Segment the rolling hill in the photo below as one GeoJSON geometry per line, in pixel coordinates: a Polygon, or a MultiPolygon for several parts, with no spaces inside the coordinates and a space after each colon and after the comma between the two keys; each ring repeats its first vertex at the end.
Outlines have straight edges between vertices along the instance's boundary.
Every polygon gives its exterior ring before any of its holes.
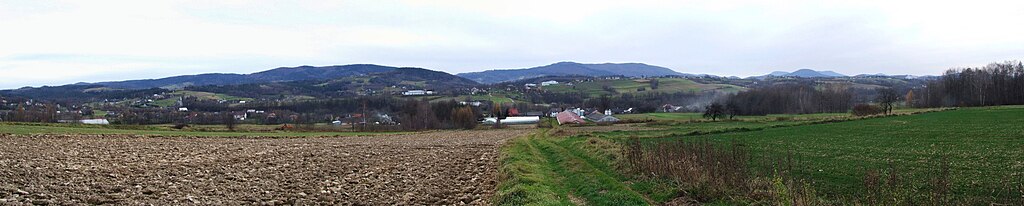
{"type": "Polygon", "coordinates": [[[178,89],[190,86],[219,85],[230,85],[252,83],[309,80],[315,80],[330,79],[374,73],[393,71],[397,67],[392,67],[367,64],[355,64],[351,65],[316,67],[311,66],[289,67],[283,67],[250,74],[234,74],[216,73],[192,75],[186,75],[155,79],[132,80],[124,81],[89,83],[83,85],[101,85],[107,87],[121,89],[138,89],[155,88],[178,89]]]}
{"type": "Polygon", "coordinates": [[[322,79],[291,81],[281,81],[228,85],[210,85],[186,87],[189,90],[216,93],[242,97],[259,98],[271,98],[279,96],[295,96],[324,98],[331,97],[349,97],[357,95],[376,93],[390,93],[416,89],[434,90],[439,92],[450,91],[468,90],[474,87],[482,86],[474,81],[443,72],[435,71],[419,68],[395,68],[390,71],[355,75],[331,79],[322,79]]]}
{"type": "Polygon", "coordinates": [[[716,91],[726,93],[733,93],[746,90],[746,88],[728,84],[711,84],[699,83],[692,80],[680,78],[657,78],[659,85],[657,89],[651,89],[650,79],[597,79],[580,82],[574,82],[570,85],[565,83],[541,87],[546,91],[567,93],[568,92],[579,92],[593,96],[597,96],[613,94],[624,94],[628,93],[632,94],[655,93],[653,92],[664,93],[689,92],[695,92],[693,93],[716,91]]]}
{"type": "Polygon", "coordinates": [[[419,68],[403,68],[364,64],[318,67],[307,66],[293,67],[285,67],[249,74],[224,74],[220,73],[176,76],[167,78],[93,83],[82,83],[59,86],[29,87],[11,90],[0,90],[0,95],[24,97],[38,99],[80,101],[93,101],[105,99],[115,99],[148,95],[176,90],[189,90],[227,94],[243,97],[269,96],[273,95],[286,96],[333,96],[358,94],[360,90],[382,91],[387,87],[392,87],[396,90],[408,89],[427,89],[444,90],[452,88],[470,88],[480,85],[473,81],[443,72],[435,71],[419,68]]]}
{"type": "Polygon", "coordinates": [[[572,62],[560,62],[554,64],[532,68],[518,69],[491,70],[479,72],[462,73],[457,75],[462,77],[486,84],[505,82],[547,76],[573,76],[571,75],[598,77],[603,76],[625,76],[629,77],[656,76],[686,75],[667,68],[639,63],[615,63],[593,64],[587,64],[572,62]]]}
{"type": "Polygon", "coordinates": [[[763,76],[758,76],[761,78],[770,76],[783,77],[797,77],[808,78],[831,77],[846,77],[848,76],[836,72],[830,71],[818,71],[810,69],[800,69],[793,72],[789,72],[777,71],[771,73],[763,76]]]}

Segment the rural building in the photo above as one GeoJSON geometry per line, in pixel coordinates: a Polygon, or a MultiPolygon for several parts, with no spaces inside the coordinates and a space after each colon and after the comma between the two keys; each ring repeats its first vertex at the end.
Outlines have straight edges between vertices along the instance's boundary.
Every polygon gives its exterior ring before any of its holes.
{"type": "Polygon", "coordinates": [[[461,105],[468,105],[472,106],[477,107],[481,106],[483,103],[478,101],[470,102],[462,101],[458,103],[461,105]]]}
{"type": "Polygon", "coordinates": [[[680,106],[675,106],[670,104],[666,104],[662,106],[663,111],[666,112],[675,112],[680,110],[684,107],[680,106]]]}
{"type": "Polygon", "coordinates": [[[541,86],[544,86],[555,85],[559,84],[559,82],[552,80],[551,81],[547,81],[541,82],[541,86]]]}
{"type": "MultiPolygon", "coordinates": [[[[538,116],[527,116],[525,117],[509,117],[502,119],[501,118],[501,123],[504,124],[535,124],[541,120],[538,116]]],[[[491,117],[489,118],[485,118],[482,123],[485,124],[494,124],[497,122],[497,118],[491,117]]]]}
{"type": "Polygon", "coordinates": [[[586,122],[578,115],[572,112],[568,111],[564,111],[557,114],[556,118],[559,124],[582,124],[586,122]]]}
{"type": "Polygon", "coordinates": [[[597,111],[593,111],[593,112],[585,116],[586,118],[592,121],[596,121],[601,119],[605,117],[605,115],[597,111]]]}
{"type": "Polygon", "coordinates": [[[602,118],[594,121],[600,123],[605,122],[612,123],[620,121],[618,118],[608,115],[610,116],[605,116],[602,118]]]}
{"type": "Polygon", "coordinates": [[[507,110],[508,117],[509,116],[519,116],[520,114],[520,113],[517,108],[513,107],[512,107],[507,110]]]}
{"type": "Polygon", "coordinates": [[[570,111],[578,116],[583,116],[585,111],[583,109],[577,108],[575,108],[571,110],[570,111]]]}
{"type": "Polygon", "coordinates": [[[556,117],[558,113],[564,111],[558,108],[551,108],[549,111],[549,117],[556,117]]]}
{"type": "Polygon", "coordinates": [[[405,96],[416,96],[433,95],[434,93],[434,91],[428,90],[411,90],[401,93],[405,96]]]}
{"type": "Polygon", "coordinates": [[[86,124],[94,124],[105,125],[110,124],[108,120],[104,119],[84,119],[79,121],[81,122],[79,123],[86,124]]]}
{"type": "Polygon", "coordinates": [[[232,112],[232,115],[234,119],[238,120],[243,121],[247,118],[248,118],[248,113],[244,112],[232,112]]]}

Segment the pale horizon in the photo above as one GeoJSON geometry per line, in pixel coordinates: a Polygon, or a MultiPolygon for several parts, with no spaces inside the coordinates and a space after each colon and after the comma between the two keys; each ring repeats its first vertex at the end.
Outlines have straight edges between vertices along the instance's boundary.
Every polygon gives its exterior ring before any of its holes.
{"type": "Polygon", "coordinates": [[[0,84],[0,89],[61,85],[77,83],[147,79],[206,73],[252,73],[280,67],[370,64],[431,69],[454,74],[496,69],[530,68],[565,61],[584,63],[641,63],[665,67],[683,73],[746,77],[804,68],[845,74],[938,75],[950,68],[983,66],[989,63],[1024,59],[1024,28],[1017,26],[1024,21],[1024,2],[1008,1],[937,2],[895,1],[788,1],[769,3],[737,1],[683,2],[642,1],[626,3],[611,1],[524,1],[495,3],[470,1],[307,1],[283,3],[271,1],[222,1],[202,4],[180,1],[0,1],[0,27],[6,31],[0,34],[0,71],[8,77],[0,84]]]}

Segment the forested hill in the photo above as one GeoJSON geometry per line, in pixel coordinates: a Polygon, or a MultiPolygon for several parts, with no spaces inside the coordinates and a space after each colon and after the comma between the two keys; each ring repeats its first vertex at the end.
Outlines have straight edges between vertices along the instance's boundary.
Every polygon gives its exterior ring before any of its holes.
{"type": "Polygon", "coordinates": [[[180,76],[150,80],[139,80],[85,84],[77,84],[60,86],[30,87],[12,90],[0,90],[0,95],[46,100],[59,100],[65,102],[85,102],[109,99],[131,98],[180,89],[215,92],[245,97],[271,96],[341,97],[363,93],[373,93],[397,91],[405,89],[430,89],[437,90],[470,89],[480,85],[476,82],[443,72],[417,68],[403,68],[364,64],[354,65],[319,67],[306,66],[289,68],[281,68],[250,74],[209,74],[180,76]]]}
{"type": "Polygon", "coordinates": [[[392,71],[397,67],[384,66],[368,64],[354,64],[349,65],[317,67],[311,66],[289,67],[283,67],[250,74],[228,74],[218,73],[178,76],[156,79],[150,79],[93,83],[84,85],[99,85],[112,88],[121,89],[136,89],[157,88],[176,89],[191,86],[218,85],[229,85],[253,83],[289,81],[314,80],[333,79],[337,78],[392,71]]]}
{"type": "Polygon", "coordinates": [[[370,94],[386,94],[399,93],[403,91],[418,89],[432,90],[440,92],[468,91],[475,87],[482,87],[482,85],[470,80],[447,73],[418,68],[396,68],[391,71],[358,75],[333,79],[271,82],[230,85],[212,85],[187,87],[186,90],[199,91],[226,94],[234,96],[258,98],[270,98],[284,96],[296,96],[326,98],[331,97],[349,97],[370,94]]]}
{"type": "Polygon", "coordinates": [[[478,72],[462,73],[457,75],[462,77],[486,84],[490,84],[527,79],[546,76],[574,76],[572,75],[597,77],[606,76],[618,76],[635,77],[646,76],[650,77],[661,76],[686,75],[667,68],[639,63],[626,63],[618,64],[614,63],[594,64],[585,64],[573,62],[561,62],[553,64],[537,67],[521,69],[493,70],[478,72]]]}

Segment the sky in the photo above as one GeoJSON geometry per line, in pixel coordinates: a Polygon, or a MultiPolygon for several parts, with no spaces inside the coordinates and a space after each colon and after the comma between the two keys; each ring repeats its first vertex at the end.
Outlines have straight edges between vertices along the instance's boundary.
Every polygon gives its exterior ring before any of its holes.
{"type": "Polygon", "coordinates": [[[320,66],[364,63],[425,68],[453,73],[540,66],[562,61],[589,63],[614,63],[637,62],[667,67],[680,72],[742,77],[801,69],[830,70],[849,75],[870,73],[936,75],[949,68],[980,66],[993,62],[1024,59],[1024,1],[871,1],[684,1],[529,1],[451,1],[445,0],[411,1],[370,0],[366,1],[190,1],[136,0],[122,1],[0,0],[0,89],[76,83],[152,78],[201,73],[251,73],[274,68],[307,65],[320,66]]]}

